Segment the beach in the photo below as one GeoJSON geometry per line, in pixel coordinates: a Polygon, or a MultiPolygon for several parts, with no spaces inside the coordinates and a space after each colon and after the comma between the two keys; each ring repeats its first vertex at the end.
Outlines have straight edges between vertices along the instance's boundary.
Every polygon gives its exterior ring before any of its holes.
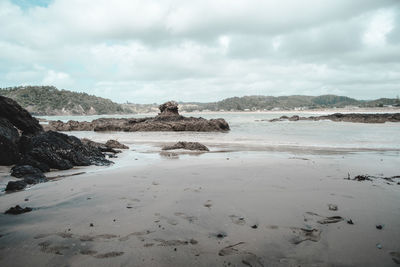
{"type": "MultiPolygon", "coordinates": [[[[112,166],[77,167],[66,171],[54,171],[47,174],[50,182],[38,184],[17,193],[1,193],[0,210],[4,212],[15,205],[34,208],[31,212],[18,215],[0,214],[0,266],[152,266],[299,266],[396,266],[400,260],[400,191],[399,178],[387,179],[399,175],[400,151],[397,133],[400,127],[396,123],[368,124],[322,121],[282,122],[272,123],[261,120],[266,114],[235,114],[227,117],[232,129],[229,133],[160,132],[67,132],[73,135],[99,142],[115,139],[129,146],[114,161],[112,166]],[[208,146],[210,152],[199,152],[182,150],[162,151],[161,147],[179,140],[198,141],[208,146]],[[369,175],[372,180],[360,181],[352,180],[358,175],[369,175]]],[[[0,172],[0,186],[3,190],[8,181],[16,179],[9,176],[9,167],[1,167],[0,172]]]]}

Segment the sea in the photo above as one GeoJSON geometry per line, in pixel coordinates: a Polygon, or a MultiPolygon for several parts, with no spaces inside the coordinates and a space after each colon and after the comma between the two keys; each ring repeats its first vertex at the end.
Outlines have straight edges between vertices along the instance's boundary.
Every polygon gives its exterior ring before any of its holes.
{"type": "MultiPolygon", "coordinates": [[[[301,114],[294,112],[277,113],[257,112],[217,112],[213,113],[191,113],[183,114],[184,116],[201,117],[208,119],[217,118],[223,118],[230,124],[230,131],[225,133],[215,132],[85,132],[76,131],[66,132],[81,138],[88,138],[100,142],[114,139],[129,145],[143,145],[153,147],[158,147],[164,144],[185,141],[200,142],[208,146],[213,150],[238,151],[265,151],[307,153],[340,153],[365,152],[388,153],[399,157],[400,149],[400,123],[394,123],[388,122],[380,124],[341,122],[334,122],[329,120],[315,121],[289,121],[269,122],[268,120],[285,115],[290,116],[298,114],[302,116],[314,116],[330,114],[322,112],[301,114]]],[[[51,120],[60,120],[65,122],[69,120],[88,121],[103,117],[124,118],[137,118],[150,117],[157,114],[129,114],[127,115],[104,115],[82,116],[41,116],[41,118],[51,120]]]]}

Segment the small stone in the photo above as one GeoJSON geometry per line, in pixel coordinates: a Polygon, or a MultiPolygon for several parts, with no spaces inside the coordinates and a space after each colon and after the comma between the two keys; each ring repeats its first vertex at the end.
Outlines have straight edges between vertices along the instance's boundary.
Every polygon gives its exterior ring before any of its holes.
{"type": "Polygon", "coordinates": [[[382,230],[383,229],[383,225],[376,225],[376,229],[382,230]]]}
{"type": "Polygon", "coordinates": [[[348,222],[346,223],[353,225],[355,223],[350,219],[346,221],[348,222]]]}
{"type": "Polygon", "coordinates": [[[256,225],[251,226],[251,228],[256,229],[259,227],[255,224],[256,225]]]}
{"type": "Polygon", "coordinates": [[[336,211],[338,210],[338,206],[334,204],[328,204],[328,206],[329,210],[336,211]]]}
{"type": "Polygon", "coordinates": [[[90,227],[94,227],[94,224],[92,223],[90,223],[90,227]]]}
{"type": "Polygon", "coordinates": [[[376,243],[376,247],[379,249],[382,249],[382,245],[379,243],[377,245],[376,243]]]}

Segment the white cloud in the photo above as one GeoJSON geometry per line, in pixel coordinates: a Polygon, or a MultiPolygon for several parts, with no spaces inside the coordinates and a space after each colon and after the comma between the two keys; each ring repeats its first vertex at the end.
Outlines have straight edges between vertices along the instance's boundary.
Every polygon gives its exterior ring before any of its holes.
{"type": "Polygon", "coordinates": [[[363,36],[363,40],[367,45],[376,46],[384,46],[386,43],[386,36],[393,30],[394,26],[394,14],[392,10],[381,10],[374,15],[369,23],[366,31],[363,36]]]}
{"type": "Polygon", "coordinates": [[[338,93],[360,98],[369,98],[382,96],[393,97],[398,94],[400,78],[400,3],[396,0],[343,0],[331,1],[311,0],[303,1],[207,0],[199,1],[170,0],[154,1],[127,0],[105,1],[55,0],[46,7],[34,6],[24,10],[6,0],[2,0],[0,5],[0,79],[5,87],[23,84],[52,84],[61,88],[88,92],[123,102],[159,102],[170,99],[190,101],[212,101],[236,95],[265,94],[276,95],[338,93]]]}
{"type": "Polygon", "coordinates": [[[43,79],[42,82],[43,85],[53,85],[58,87],[61,89],[67,88],[73,85],[73,81],[70,76],[69,74],[62,72],[57,72],[53,70],[48,70],[43,79]]]}

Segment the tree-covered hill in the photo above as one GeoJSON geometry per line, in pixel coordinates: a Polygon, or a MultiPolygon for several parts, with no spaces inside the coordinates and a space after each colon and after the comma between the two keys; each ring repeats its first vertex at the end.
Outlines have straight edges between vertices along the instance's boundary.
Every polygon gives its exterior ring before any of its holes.
{"type": "Polygon", "coordinates": [[[16,87],[0,89],[0,95],[12,98],[16,101],[23,107],[33,114],[38,115],[69,115],[104,114],[117,114],[126,112],[122,105],[112,102],[111,100],[82,93],[73,92],[65,90],[59,90],[52,86],[22,86],[20,87],[16,87]]]}

